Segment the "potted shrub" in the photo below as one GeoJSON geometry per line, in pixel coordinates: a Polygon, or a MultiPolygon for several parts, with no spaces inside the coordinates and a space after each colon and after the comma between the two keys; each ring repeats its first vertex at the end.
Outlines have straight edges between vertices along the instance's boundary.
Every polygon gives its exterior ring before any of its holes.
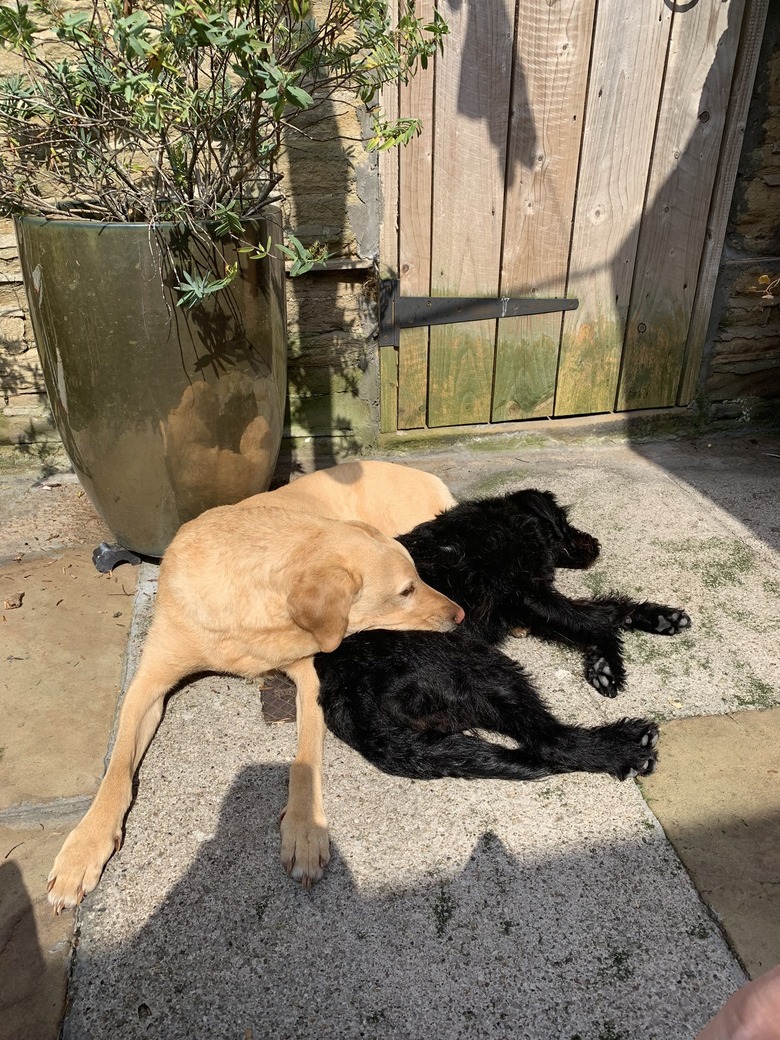
{"type": "MultiPolygon", "coordinates": [[[[412,74],[438,47],[447,28],[438,16],[426,24],[415,15],[413,0],[400,0],[397,22],[391,25],[386,0],[145,0],[95,0],[83,9],[61,9],[55,0],[0,7],[0,40],[16,57],[16,71],[0,80],[0,211],[15,217],[24,280],[51,407],[75,470],[118,543],[140,554],[160,556],[179,525],[209,506],[233,502],[267,488],[276,462],[282,430],[286,381],[284,260],[295,275],[324,260],[324,250],[282,235],[278,204],[283,199],[279,160],[286,137],[311,121],[315,107],[337,95],[368,104],[385,82],[412,74]]],[[[390,123],[377,114],[370,147],[383,148],[407,140],[417,127],[413,119],[390,123]]]]}

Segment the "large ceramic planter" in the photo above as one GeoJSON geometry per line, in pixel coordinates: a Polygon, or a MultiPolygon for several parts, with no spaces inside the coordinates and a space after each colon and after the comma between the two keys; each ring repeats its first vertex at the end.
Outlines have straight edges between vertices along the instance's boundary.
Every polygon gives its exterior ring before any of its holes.
{"type": "MultiPolygon", "coordinates": [[[[287,359],[283,262],[275,259],[252,261],[210,232],[207,242],[176,225],[108,224],[24,217],[15,222],[33,328],[55,421],[74,469],[99,513],[120,544],[139,554],[160,557],[180,525],[211,506],[233,503],[267,488],[277,460],[283,425],[287,359]],[[240,267],[234,283],[187,310],[174,287],[184,271],[205,270],[218,255],[240,267]]],[[[275,216],[252,223],[248,236],[265,244],[269,235],[279,241],[279,225],[275,216]]]]}

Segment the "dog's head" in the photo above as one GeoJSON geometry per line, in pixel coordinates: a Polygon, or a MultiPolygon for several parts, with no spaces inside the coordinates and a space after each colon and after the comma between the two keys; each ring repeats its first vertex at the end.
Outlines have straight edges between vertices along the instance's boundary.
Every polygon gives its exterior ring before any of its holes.
{"type": "Polygon", "coordinates": [[[409,553],[403,546],[365,523],[335,523],[319,538],[316,554],[307,554],[293,578],[287,600],[288,614],[294,623],[312,635],[322,651],[334,651],[346,635],[370,629],[422,630],[449,631],[463,620],[464,612],[458,605],[423,582],[416,570],[409,553]]]}
{"type": "Polygon", "coordinates": [[[553,493],[536,489],[527,489],[508,494],[507,499],[518,514],[534,516],[543,526],[549,535],[549,544],[555,549],[555,562],[557,567],[584,569],[590,567],[598,557],[600,552],[600,544],[595,537],[574,527],[568,520],[569,508],[559,504],[553,493]]]}

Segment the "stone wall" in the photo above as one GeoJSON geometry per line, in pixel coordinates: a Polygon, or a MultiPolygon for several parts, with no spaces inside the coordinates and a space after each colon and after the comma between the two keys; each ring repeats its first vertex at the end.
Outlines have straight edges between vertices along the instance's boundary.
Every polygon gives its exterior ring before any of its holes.
{"type": "MultiPolygon", "coordinates": [[[[377,159],[363,147],[367,132],[365,117],[352,104],[342,100],[319,110],[300,134],[288,140],[284,167],[287,198],[283,206],[286,226],[308,246],[316,241],[326,244],[332,257],[323,268],[288,281],[289,381],[289,431],[293,438],[332,438],[334,451],[350,450],[373,441],[378,429],[379,384],[376,333],[374,266],[378,255],[380,199],[377,159]]],[[[331,449],[323,442],[323,453],[331,449]]]]}
{"type": "Polygon", "coordinates": [[[49,412],[40,365],[30,326],[18,258],[13,223],[9,220],[0,220],[0,455],[9,449],[12,457],[24,457],[33,452],[40,456],[57,449],[49,447],[56,439],[56,432],[49,412]]]}
{"type": "Polygon", "coordinates": [[[710,327],[710,340],[702,373],[703,395],[712,402],[732,402],[743,412],[754,398],[780,398],[780,193],[780,6],[770,5],[730,215],[710,327]]]}

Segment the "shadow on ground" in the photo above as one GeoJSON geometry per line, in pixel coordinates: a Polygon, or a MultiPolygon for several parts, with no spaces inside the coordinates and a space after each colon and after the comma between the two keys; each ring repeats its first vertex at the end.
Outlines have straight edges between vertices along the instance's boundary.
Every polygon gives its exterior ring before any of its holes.
{"type": "Polygon", "coordinates": [[[65,979],[60,963],[52,963],[41,947],[33,910],[33,904],[18,865],[14,861],[0,862],[0,1007],[3,1013],[3,1024],[0,1030],[1,1036],[18,1039],[45,1036],[64,999],[65,991],[65,979]],[[16,954],[24,950],[24,960],[16,954]]]}
{"type": "MultiPolygon", "coordinates": [[[[621,1040],[641,1036],[679,1040],[693,1035],[740,981],[725,960],[719,930],[703,912],[691,924],[691,894],[679,880],[681,868],[652,821],[632,841],[574,849],[565,839],[560,854],[535,860],[515,856],[493,831],[483,831],[465,862],[396,888],[382,874],[358,884],[348,857],[336,846],[327,879],[308,894],[285,878],[278,862],[277,810],[285,796],[286,770],[282,765],[255,765],[242,769],[223,801],[215,834],[205,836],[188,868],[130,940],[113,942],[101,920],[103,899],[115,899],[101,887],[90,900],[88,935],[82,937],[71,994],[74,1005],[64,1036],[76,1039],[207,1036],[249,1038],[430,1037],[554,1037],[563,1040],[621,1040]]],[[[152,873],[166,850],[145,848],[134,853],[150,857],[147,868],[152,873]]],[[[350,836],[350,843],[378,840],[369,833],[350,836]]],[[[121,914],[135,913],[125,894],[121,914]]]]}
{"type": "Polygon", "coordinates": [[[753,433],[730,436],[717,433],[696,438],[654,443],[639,441],[630,442],[630,448],[636,455],[661,467],[670,477],[689,486],[744,525],[758,538],[775,550],[780,550],[780,514],[777,507],[780,484],[780,434],[776,431],[759,430],[753,433]]]}

